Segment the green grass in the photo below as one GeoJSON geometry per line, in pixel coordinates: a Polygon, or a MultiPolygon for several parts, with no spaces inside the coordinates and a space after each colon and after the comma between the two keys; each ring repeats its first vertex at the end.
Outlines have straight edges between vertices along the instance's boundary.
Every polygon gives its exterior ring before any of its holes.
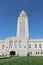
{"type": "Polygon", "coordinates": [[[38,56],[36,57],[13,57],[4,59],[0,59],[0,65],[43,65],[43,56],[39,57],[38,56]]]}

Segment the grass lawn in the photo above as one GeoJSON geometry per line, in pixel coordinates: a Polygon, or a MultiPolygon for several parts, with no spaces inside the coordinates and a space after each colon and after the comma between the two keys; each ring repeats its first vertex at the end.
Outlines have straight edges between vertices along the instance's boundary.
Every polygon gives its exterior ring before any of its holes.
{"type": "Polygon", "coordinates": [[[43,56],[39,57],[38,56],[36,57],[13,57],[4,59],[0,59],[0,65],[43,65],[43,56]]]}

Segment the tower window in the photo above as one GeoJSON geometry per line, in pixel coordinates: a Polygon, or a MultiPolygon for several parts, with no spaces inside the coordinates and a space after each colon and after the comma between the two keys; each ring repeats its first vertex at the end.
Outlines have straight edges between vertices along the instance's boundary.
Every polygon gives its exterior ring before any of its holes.
{"type": "Polygon", "coordinates": [[[20,22],[20,36],[24,36],[25,34],[25,22],[20,22]]]}

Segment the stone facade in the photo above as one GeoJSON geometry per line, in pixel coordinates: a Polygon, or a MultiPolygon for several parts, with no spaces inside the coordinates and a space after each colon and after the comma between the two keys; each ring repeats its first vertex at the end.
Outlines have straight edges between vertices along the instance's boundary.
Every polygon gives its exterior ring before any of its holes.
{"type": "Polygon", "coordinates": [[[18,22],[17,22],[17,36],[16,37],[10,37],[10,38],[7,38],[5,40],[0,40],[0,58],[3,58],[3,57],[9,57],[9,56],[13,56],[14,55],[14,56],[43,56],[43,39],[31,39],[29,38],[29,33],[28,33],[28,17],[27,17],[27,14],[24,11],[21,12],[20,16],[19,15],[18,22]],[[20,22],[21,22],[21,23],[20,22]],[[23,22],[23,23],[22,23],[23,22]],[[22,25],[21,24],[22,24],[22,25]],[[21,27],[21,28],[20,28],[21,27]]]}

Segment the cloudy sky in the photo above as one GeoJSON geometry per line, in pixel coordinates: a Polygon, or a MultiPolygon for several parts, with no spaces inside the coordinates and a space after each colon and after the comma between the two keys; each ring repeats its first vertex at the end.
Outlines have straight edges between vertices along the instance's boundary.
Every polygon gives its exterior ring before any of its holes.
{"type": "Polygon", "coordinates": [[[8,37],[11,37],[16,36],[17,26],[17,19],[21,11],[24,10],[27,14],[28,18],[29,22],[28,20],[29,28],[30,38],[43,38],[43,0],[0,0],[0,39],[4,39],[8,37]]]}

